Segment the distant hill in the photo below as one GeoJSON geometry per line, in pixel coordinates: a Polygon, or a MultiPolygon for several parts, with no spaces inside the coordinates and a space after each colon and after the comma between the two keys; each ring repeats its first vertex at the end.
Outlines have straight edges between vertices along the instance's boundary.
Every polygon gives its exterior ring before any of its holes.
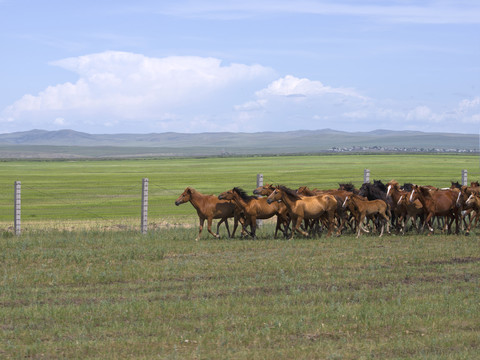
{"type": "Polygon", "coordinates": [[[282,132],[234,133],[227,132],[190,134],[172,132],[144,134],[91,134],[69,130],[50,131],[42,130],[35,130],[5,134],[0,134],[0,158],[84,158],[158,156],[198,156],[253,155],[317,153],[329,151],[340,152],[378,151],[409,152],[426,151],[449,152],[479,152],[479,134],[431,133],[408,131],[377,130],[369,132],[346,132],[329,129],[321,130],[303,130],[282,132]]]}

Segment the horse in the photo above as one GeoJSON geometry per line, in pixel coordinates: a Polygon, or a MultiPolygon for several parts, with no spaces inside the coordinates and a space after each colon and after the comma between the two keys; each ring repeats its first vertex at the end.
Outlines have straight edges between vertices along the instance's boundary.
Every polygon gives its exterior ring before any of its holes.
{"type": "Polygon", "coordinates": [[[400,197],[398,201],[398,205],[404,206],[406,212],[405,219],[403,222],[402,233],[406,232],[405,231],[405,227],[410,219],[418,234],[423,229],[424,219],[424,209],[422,203],[417,199],[412,202],[409,201],[409,196],[410,198],[411,191],[400,197]],[[417,218],[420,218],[421,227],[417,226],[417,218]]]}
{"type": "Polygon", "coordinates": [[[363,222],[367,216],[374,216],[381,221],[382,225],[379,237],[383,235],[385,224],[387,225],[387,232],[389,232],[390,211],[388,206],[386,202],[382,200],[378,199],[372,200],[366,200],[357,195],[351,195],[346,198],[342,206],[342,207],[347,208],[350,210],[356,221],[356,225],[357,239],[360,235],[362,230],[365,232],[369,232],[362,227],[363,222]]]}
{"type": "Polygon", "coordinates": [[[316,189],[310,190],[307,186],[303,186],[298,188],[296,192],[302,196],[309,196],[324,195],[326,194],[334,196],[337,201],[337,208],[335,214],[337,221],[337,226],[338,224],[336,235],[340,236],[343,230],[345,223],[347,223],[353,230],[353,226],[350,221],[348,215],[342,205],[346,197],[354,193],[347,190],[337,189],[339,190],[320,190],[316,189]]]}
{"type": "MultiPolygon", "coordinates": [[[[374,180],[373,184],[369,183],[363,183],[359,191],[358,195],[365,197],[369,200],[383,200],[389,207],[389,209],[393,208],[392,199],[387,197],[386,192],[387,194],[387,185],[383,184],[381,180],[374,180]]],[[[395,214],[392,214],[391,221],[392,226],[396,227],[396,218],[395,214]]]]}
{"type": "Polygon", "coordinates": [[[292,232],[290,238],[292,240],[296,230],[306,237],[310,234],[300,228],[300,227],[304,219],[311,220],[316,220],[322,217],[326,219],[328,229],[327,238],[331,235],[334,225],[334,216],[337,205],[337,202],[332,195],[321,195],[306,197],[302,197],[296,193],[296,191],[280,185],[267,197],[267,202],[270,203],[281,200],[286,206],[292,222],[292,232]]]}
{"type": "Polygon", "coordinates": [[[274,236],[276,239],[279,228],[283,233],[284,232],[281,228],[281,225],[287,223],[287,215],[286,217],[287,210],[285,204],[277,202],[271,203],[267,203],[267,198],[258,198],[254,196],[250,196],[242,189],[238,187],[234,187],[234,188],[225,192],[221,193],[218,197],[219,200],[233,200],[234,202],[240,209],[246,218],[246,226],[250,225],[252,238],[256,238],[256,219],[267,219],[277,215],[277,222],[274,236]]]}
{"type": "Polygon", "coordinates": [[[223,200],[219,200],[215,195],[206,195],[202,194],[191,187],[187,187],[174,203],[178,206],[189,201],[197,212],[199,219],[199,232],[195,240],[199,240],[202,232],[205,220],[207,220],[207,224],[208,232],[216,238],[219,238],[219,230],[220,224],[224,222],[227,229],[228,235],[229,237],[233,237],[237,228],[240,215],[235,210],[236,208],[234,204],[229,201],[223,200]],[[213,219],[220,219],[217,225],[217,234],[213,233],[211,229],[213,219]],[[228,218],[234,217],[234,228],[231,235],[228,224],[228,218]]]}
{"type": "Polygon", "coordinates": [[[401,231],[404,233],[405,224],[403,221],[407,214],[406,206],[399,200],[404,196],[405,196],[407,192],[400,189],[399,182],[392,180],[386,184],[388,185],[386,194],[387,198],[392,199],[391,204],[391,211],[395,214],[396,220],[396,225],[397,231],[401,231]]]}
{"type": "Polygon", "coordinates": [[[457,206],[458,192],[451,189],[440,190],[442,189],[432,190],[426,187],[415,185],[410,195],[409,201],[412,202],[416,199],[420,201],[427,215],[424,222],[429,228],[431,234],[433,234],[434,230],[432,226],[431,221],[434,216],[444,216],[450,219],[449,223],[445,223],[450,234],[451,230],[450,228],[455,219],[456,226],[456,235],[459,231],[458,221],[459,219],[459,209],[457,206]]]}
{"type": "Polygon", "coordinates": [[[369,200],[375,200],[379,199],[384,201],[388,203],[386,194],[387,192],[387,187],[379,180],[374,180],[374,184],[368,183],[363,183],[359,190],[358,196],[359,195],[365,197],[369,200]]]}
{"type": "Polygon", "coordinates": [[[475,211],[475,216],[472,216],[466,230],[466,234],[469,235],[472,223],[475,219],[475,222],[474,227],[476,227],[478,223],[478,221],[480,217],[480,196],[476,194],[471,194],[468,199],[467,199],[465,204],[471,209],[475,211]]]}

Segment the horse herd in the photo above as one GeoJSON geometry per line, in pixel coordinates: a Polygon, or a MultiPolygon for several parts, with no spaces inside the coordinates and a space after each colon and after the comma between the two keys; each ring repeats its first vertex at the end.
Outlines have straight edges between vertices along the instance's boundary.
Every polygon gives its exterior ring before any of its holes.
{"type": "Polygon", "coordinates": [[[480,188],[478,182],[472,182],[470,186],[463,186],[453,181],[450,188],[438,188],[431,186],[421,186],[407,183],[402,186],[396,181],[392,180],[386,184],[377,179],[372,183],[365,183],[357,190],[353,184],[340,184],[338,189],[325,190],[313,189],[303,186],[295,190],[282,185],[275,186],[270,184],[256,188],[250,196],[242,188],[235,187],[218,195],[205,195],[188,186],[174,203],[178,206],[189,201],[196,210],[200,221],[197,241],[200,237],[206,219],[208,231],[218,239],[220,224],[225,223],[229,238],[233,237],[240,222],[242,229],[242,236],[248,235],[256,238],[257,220],[272,218],[276,216],[275,238],[279,231],[286,237],[292,239],[296,232],[306,236],[313,236],[326,231],[328,237],[334,232],[338,236],[350,229],[359,237],[362,232],[375,232],[382,236],[384,232],[391,233],[390,227],[398,233],[403,234],[414,229],[419,233],[428,228],[429,235],[434,233],[434,220],[438,220],[436,226],[451,234],[454,221],[456,235],[462,228],[468,236],[472,225],[476,228],[480,215],[480,188]],[[213,219],[220,219],[215,234],[212,230],[213,219]],[[230,232],[228,218],[234,218],[234,229],[230,232]]]}

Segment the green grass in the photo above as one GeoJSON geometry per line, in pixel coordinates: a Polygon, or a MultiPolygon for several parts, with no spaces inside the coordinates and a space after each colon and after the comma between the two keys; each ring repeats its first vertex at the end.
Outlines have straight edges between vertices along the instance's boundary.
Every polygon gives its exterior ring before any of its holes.
{"type": "Polygon", "coordinates": [[[16,180],[22,181],[22,221],[26,225],[44,221],[63,222],[69,220],[104,222],[113,221],[114,225],[121,223],[126,219],[139,219],[142,178],[149,178],[149,220],[155,223],[183,221],[191,222],[195,217],[195,212],[189,204],[177,207],[172,204],[186,186],[192,186],[201,192],[217,194],[238,185],[250,193],[256,186],[256,174],[263,173],[265,183],[283,184],[295,188],[303,185],[320,188],[337,188],[339,182],[352,182],[359,187],[363,181],[363,172],[366,167],[371,170],[371,178],[386,181],[394,179],[400,182],[413,182],[424,185],[450,186],[450,181],[460,181],[462,168],[468,170],[470,180],[478,180],[480,176],[478,156],[455,154],[422,154],[408,155],[388,154],[376,155],[337,155],[210,158],[156,159],[87,161],[5,161],[0,164],[0,221],[5,229],[13,220],[13,185],[16,180]]]}
{"type": "Polygon", "coordinates": [[[0,358],[199,359],[473,359],[480,353],[480,275],[479,230],[473,231],[471,236],[362,236],[359,240],[348,234],[338,238],[272,240],[273,225],[267,223],[258,232],[259,240],[225,239],[225,228],[221,228],[222,239],[214,239],[205,230],[200,241],[193,241],[198,231],[195,211],[191,205],[174,206],[173,202],[187,185],[205,193],[218,193],[238,185],[250,191],[255,187],[256,173],[263,173],[265,182],[324,188],[337,187],[339,182],[363,183],[363,168],[371,169],[371,178],[443,186],[460,179],[461,169],[469,170],[469,180],[479,180],[478,156],[455,155],[345,155],[97,161],[10,161],[0,163],[0,358]],[[141,180],[149,177],[149,233],[141,236],[135,229],[139,224],[141,180]],[[22,180],[22,235],[16,238],[11,231],[13,212],[13,182],[22,180]]]}
{"type": "Polygon", "coordinates": [[[154,231],[145,236],[130,231],[54,231],[30,232],[18,238],[5,233],[0,238],[0,357],[4,358],[189,359],[474,359],[480,351],[480,257],[478,236],[392,236],[380,238],[374,236],[284,240],[272,240],[273,227],[269,225],[260,228],[259,241],[205,237],[199,242],[192,241],[196,230],[182,228],[154,231]]]}

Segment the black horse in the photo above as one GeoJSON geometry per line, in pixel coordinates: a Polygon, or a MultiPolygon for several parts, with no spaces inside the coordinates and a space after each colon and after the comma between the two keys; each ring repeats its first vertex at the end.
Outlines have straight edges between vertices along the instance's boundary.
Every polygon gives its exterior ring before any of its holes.
{"type": "Polygon", "coordinates": [[[363,183],[359,190],[359,195],[365,197],[369,200],[378,200],[376,199],[384,200],[388,205],[387,197],[386,192],[387,194],[387,185],[383,184],[381,180],[374,180],[374,183],[363,183]]]}

